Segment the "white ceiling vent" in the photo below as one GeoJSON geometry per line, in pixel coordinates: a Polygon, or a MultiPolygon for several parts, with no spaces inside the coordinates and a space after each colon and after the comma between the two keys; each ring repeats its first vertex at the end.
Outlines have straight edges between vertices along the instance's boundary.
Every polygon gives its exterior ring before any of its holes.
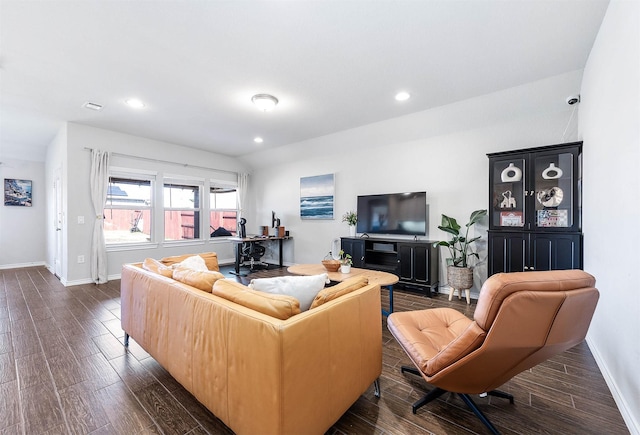
{"type": "Polygon", "coordinates": [[[99,104],[90,102],[87,102],[83,104],[83,107],[91,110],[98,111],[102,110],[103,108],[103,106],[99,104]]]}

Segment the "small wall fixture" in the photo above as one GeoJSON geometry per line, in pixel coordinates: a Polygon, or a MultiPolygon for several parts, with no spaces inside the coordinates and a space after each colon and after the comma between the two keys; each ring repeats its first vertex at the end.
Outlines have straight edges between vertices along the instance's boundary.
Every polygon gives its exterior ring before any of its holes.
{"type": "Polygon", "coordinates": [[[257,94],[252,97],[251,100],[258,109],[262,111],[269,111],[273,109],[278,103],[278,99],[272,95],[266,94],[257,94]]]}
{"type": "Polygon", "coordinates": [[[580,103],[581,99],[579,94],[577,95],[575,95],[567,97],[566,102],[569,105],[574,105],[578,103],[580,103]]]}

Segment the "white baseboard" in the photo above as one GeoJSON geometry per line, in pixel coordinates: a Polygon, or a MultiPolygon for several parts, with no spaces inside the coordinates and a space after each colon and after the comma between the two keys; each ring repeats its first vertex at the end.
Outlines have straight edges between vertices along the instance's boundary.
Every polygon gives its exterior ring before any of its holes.
{"type": "MultiPolygon", "coordinates": [[[[65,286],[85,285],[86,284],[95,284],[95,282],[91,279],[79,279],[81,280],[67,281],[65,282],[61,280],[65,286]]],[[[115,274],[111,275],[108,275],[107,279],[110,281],[114,280],[118,280],[121,278],[121,274],[115,274]]]]}
{"type": "Polygon", "coordinates": [[[91,279],[81,279],[69,281],[63,280],[61,277],[61,280],[62,284],[66,287],[71,286],[89,284],[94,284],[94,281],[91,279]]]}
{"type": "Polygon", "coordinates": [[[9,269],[22,268],[40,266],[45,266],[45,262],[43,260],[42,262],[38,262],[18,263],[14,264],[0,265],[0,270],[9,269]]]}
{"type": "MultiPolygon", "coordinates": [[[[637,416],[633,413],[625,399],[621,394],[614,378],[612,377],[607,365],[598,348],[592,341],[588,335],[586,340],[592,354],[602,374],[605,381],[611,392],[617,406],[627,427],[632,435],[640,435],[640,423],[637,419],[637,416]]],[[[634,370],[634,368],[629,368],[629,370],[634,370]]]]}

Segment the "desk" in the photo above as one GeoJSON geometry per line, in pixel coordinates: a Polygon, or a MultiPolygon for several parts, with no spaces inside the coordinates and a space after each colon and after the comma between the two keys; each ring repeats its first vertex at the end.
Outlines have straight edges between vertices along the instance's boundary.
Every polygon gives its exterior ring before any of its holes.
{"type": "Polygon", "coordinates": [[[365,269],[351,267],[350,273],[346,274],[339,272],[328,272],[322,264],[299,264],[288,267],[287,271],[293,274],[300,275],[314,275],[326,273],[331,281],[340,282],[348,278],[355,276],[363,276],[367,278],[370,284],[378,284],[383,287],[387,287],[389,291],[389,311],[382,309],[382,314],[386,316],[393,312],[393,285],[399,281],[399,277],[391,273],[365,269]]]}
{"type": "Polygon", "coordinates": [[[282,237],[268,236],[270,237],[247,237],[243,238],[239,237],[230,237],[228,240],[236,244],[235,255],[235,270],[236,274],[239,274],[240,268],[240,262],[242,255],[242,243],[253,243],[271,241],[278,241],[279,266],[282,267],[283,265],[283,252],[282,248],[284,240],[288,240],[292,238],[288,236],[282,237]]]}

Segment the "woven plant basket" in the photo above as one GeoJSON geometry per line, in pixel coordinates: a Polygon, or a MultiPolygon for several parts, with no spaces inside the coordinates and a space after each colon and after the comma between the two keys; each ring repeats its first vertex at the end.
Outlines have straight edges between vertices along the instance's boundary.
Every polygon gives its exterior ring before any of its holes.
{"type": "Polygon", "coordinates": [[[323,260],[322,263],[325,268],[328,272],[335,272],[339,269],[341,265],[340,261],[336,260],[323,260]]]}
{"type": "Polygon", "coordinates": [[[447,266],[447,275],[448,285],[453,288],[463,290],[470,289],[473,285],[473,271],[471,268],[463,267],[447,266]]]}

